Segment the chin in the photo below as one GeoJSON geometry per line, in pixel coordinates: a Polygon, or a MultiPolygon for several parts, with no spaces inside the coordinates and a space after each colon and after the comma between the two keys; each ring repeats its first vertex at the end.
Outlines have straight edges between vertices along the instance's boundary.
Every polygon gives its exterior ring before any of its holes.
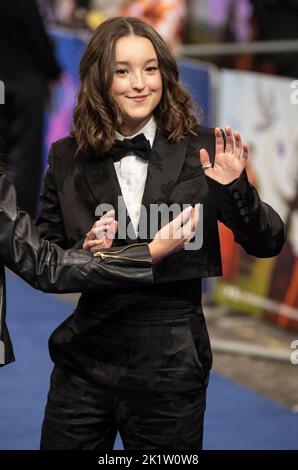
{"type": "Polygon", "coordinates": [[[148,113],[127,113],[127,115],[128,119],[133,120],[139,121],[147,119],[152,113],[150,112],[148,113]]]}

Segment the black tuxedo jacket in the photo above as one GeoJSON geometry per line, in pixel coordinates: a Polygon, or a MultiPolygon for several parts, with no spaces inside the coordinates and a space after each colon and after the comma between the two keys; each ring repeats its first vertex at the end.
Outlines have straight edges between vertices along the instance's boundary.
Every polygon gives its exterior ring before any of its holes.
{"type": "MultiPolygon", "coordinates": [[[[215,145],[214,129],[197,126],[196,135],[188,135],[178,143],[169,143],[164,133],[158,128],[150,157],[142,204],[147,209],[153,204],[194,204],[199,202],[203,203],[203,243],[201,248],[197,250],[182,251],[171,255],[155,265],[154,276],[157,283],[187,280],[222,274],[218,229],[218,221],[222,221],[233,231],[236,242],[240,243],[247,253],[259,257],[269,257],[277,255],[282,248],[285,238],[285,227],[277,213],[268,205],[260,200],[256,190],[248,181],[245,170],[239,178],[229,185],[222,185],[205,176],[199,157],[199,149],[206,148],[214,161],[215,145]]],[[[86,234],[97,219],[95,215],[96,208],[99,204],[108,203],[116,209],[116,221],[119,217],[117,210],[117,199],[121,192],[113,162],[109,156],[102,158],[90,154],[80,158],[73,158],[76,147],[75,138],[67,137],[52,144],[49,156],[49,166],[45,179],[44,191],[41,197],[41,209],[38,225],[42,236],[65,248],[80,246],[86,234]]],[[[132,240],[131,236],[115,243],[122,244],[139,242],[149,238],[148,234],[142,239],[132,240]]],[[[125,223],[129,223],[128,216],[125,223]]]]}

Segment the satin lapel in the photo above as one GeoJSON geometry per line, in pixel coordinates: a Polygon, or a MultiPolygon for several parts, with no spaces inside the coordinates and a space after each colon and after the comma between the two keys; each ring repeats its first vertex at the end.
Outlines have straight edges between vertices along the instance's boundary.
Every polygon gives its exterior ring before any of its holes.
{"type": "Polygon", "coordinates": [[[99,158],[89,157],[84,159],[81,159],[80,164],[82,175],[89,192],[93,199],[96,206],[100,204],[107,203],[115,207],[117,199],[117,188],[115,188],[115,184],[108,164],[108,158],[99,158]]]}
{"type": "Polygon", "coordinates": [[[186,156],[190,137],[186,137],[178,143],[169,143],[164,133],[157,128],[156,135],[150,157],[146,182],[143,196],[140,223],[147,219],[147,227],[149,227],[150,205],[153,204],[168,203],[170,195],[174,188],[181,172],[186,156]]]}
{"type": "Polygon", "coordinates": [[[158,128],[149,161],[148,170],[143,197],[142,204],[146,206],[153,203],[157,203],[161,200],[167,202],[169,196],[174,188],[182,169],[186,156],[189,140],[188,136],[178,143],[169,143],[165,135],[158,128]]]}
{"type": "Polygon", "coordinates": [[[136,236],[132,228],[131,221],[126,208],[117,176],[112,159],[108,156],[103,158],[90,158],[82,159],[80,164],[83,177],[90,193],[97,207],[99,204],[110,204],[115,210],[115,219],[121,224],[119,227],[118,232],[122,241],[129,243],[135,242],[136,236]],[[129,230],[125,229],[129,226],[129,230]]]}

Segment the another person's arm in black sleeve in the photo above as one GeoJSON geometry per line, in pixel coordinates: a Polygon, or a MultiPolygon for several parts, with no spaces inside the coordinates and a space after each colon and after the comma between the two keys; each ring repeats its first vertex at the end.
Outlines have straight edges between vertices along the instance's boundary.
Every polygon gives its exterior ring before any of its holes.
{"type": "Polygon", "coordinates": [[[4,263],[12,270],[35,288],[49,292],[78,292],[96,290],[96,291],[129,286],[152,283],[152,260],[147,243],[134,246],[128,246],[120,252],[117,248],[106,249],[103,256],[95,256],[84,250],[63,250],[55,244],[41,238],[38,230],[29,216],[24,212],[17,210],[15,189],[9,180],[4,174],[0,172],[0,256],[4,263]]]}

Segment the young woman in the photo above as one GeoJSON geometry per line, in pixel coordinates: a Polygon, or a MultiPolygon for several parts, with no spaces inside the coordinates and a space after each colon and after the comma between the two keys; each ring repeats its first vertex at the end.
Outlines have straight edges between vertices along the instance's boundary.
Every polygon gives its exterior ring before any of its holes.
{"type": "Polygon", "coordinates": [[[202,204],[201,242],[171,255],[154,266],[155,285],[126,287],[121,284],[113,292],[83,293],[74,314],[55,330],[50,339],[50,351],[54,366],[42,432],[41,449],[112,449],[118,430],[125,449],[201,449],[206,390],[212,359],[208,335],[201,306],[201,277],[221,275],[221,264],[217,223],[222,220],[233,232],[236,240],[251,255],[264,257],[277,255],[284,243],[285,233],[283,223],[271,207],[261,201],[256,191],[248,182],[245,170],[248,151],[239,134],[226,127],[224,141],[221,130],[204,128],[199,125],[190,97],[179,82],[177,65],[167,45],[153,28],[137,18],[116,17],[106,21],[98,27],[86,48],[80,64],[80,84],[72,134],[52,145],[38,223],[41,236],[64,247],[82,246],[91,250],[101,249],[102,239],[98,239],[98,215],[114,210],[118,228],[114,246],[124,246],[149,241],[164,222],[163,216],[175,206],[202,204]],[[108,314],[112,316],[104,322],[100,320],[108,314]]]}

